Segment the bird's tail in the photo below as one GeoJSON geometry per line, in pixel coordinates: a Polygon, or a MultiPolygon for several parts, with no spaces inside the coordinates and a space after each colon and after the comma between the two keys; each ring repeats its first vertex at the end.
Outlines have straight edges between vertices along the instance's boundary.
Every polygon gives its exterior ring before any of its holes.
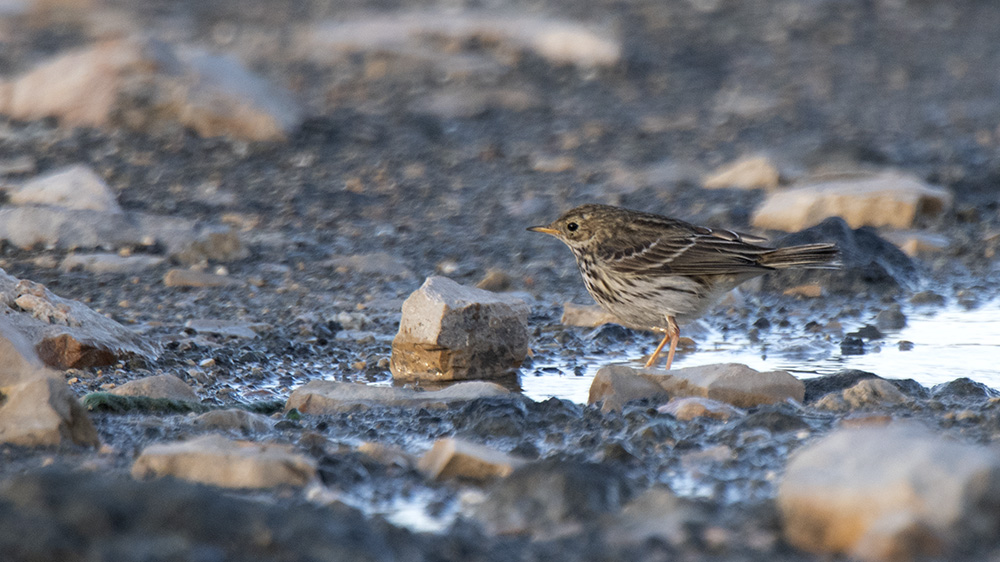
{"type": "Polygon", "coordinates": [[[761,256],[761,265],[777,269],[796,268],[821,269],[836,269],[840,267],[840,253],[835,244],[827,243],[816,243],[775,249],[761,256]]]}

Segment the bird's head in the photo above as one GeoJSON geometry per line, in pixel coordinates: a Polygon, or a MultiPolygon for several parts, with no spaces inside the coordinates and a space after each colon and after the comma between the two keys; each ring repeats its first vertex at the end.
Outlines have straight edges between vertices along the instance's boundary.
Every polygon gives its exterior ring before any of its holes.
{"type": "Polygon", "coordinates": [[[584,205],[570,210],[554,221],[547,225],[530,227],[526,230],[552,235],[562,241],[574,250],[582,249],[591,243],[601,228],[605,228],[607,223],[609,210],[614,208],[601,205],[584,205]]]}

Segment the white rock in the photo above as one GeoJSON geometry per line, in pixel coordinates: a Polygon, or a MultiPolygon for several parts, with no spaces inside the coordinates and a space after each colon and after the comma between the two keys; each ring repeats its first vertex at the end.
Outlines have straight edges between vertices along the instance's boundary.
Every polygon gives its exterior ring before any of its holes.
{"type": "Polygon", "coordinates": [[[78,164],[58,169],[31,179],[9,194],[9,202],[16,205],[48,205],[70,209],[100,211],[98,212],[119,214],[123,211],[118,204],[114,193],[101,177],[87,166],[78,164]]]}
{"type": "Polygon", "coordinates": [[[710,174],[703,179],[703,187],[707,189],[732,188],[749,189],[773,189],[778,187],[780,176],[778,169],[767,157],[760,156],[756,157],[747,157],[725,165],[710,174]]]}
{"type": "Polygon", "coordinates": [[[819,182],[774,192],[755,210],[750,222],[758,228],[797,231],[815,225],[832,216],[841,216],[853,229],[863,226],[903,228],[910,228],[918,217],[939,215],[951,206],[953,197],[950,191],[927,184],[912,176],[893,172],[886,172],[872,176],[819,182]]]}
{"type": "Polygon", "coordinates": [[[286,445],[233,441],[217,435],[208,435],[188,441],[152,445],[144,449],[132,466],[132,476],[138,479],[169,476],[186,480],[230,488],[268,488],[280,485],[302,486],[315,478],[316,472],[315,462],[305,456],[292,452],[291,447],[286,445]]]}
{"type": "Polygon", "coordinates": [[[527,355],[528,349],[527,319],[529,308],[525,302],[515,297],[463,286],[445,277],[431,277],[404,301],[399,331],[393,341],[390,368],[396,380],[431,380],[436,381],[493,378],[514,374],[527,355]]]}
{"type": "Polygon", "coordinates": [[[557,65],[573,65],[585,68],[611,66],[619,62],[622,52],[621,42],[616,36],[600,27],[576,21],[505,12],[467,11],[436,11],[426,10],[316,23],[302,29],[294,41],[296,55],[318,62],[333,62],[348,53],[363,52],[395,52],[405,54],[414,51],[414,44],[424,44],[426,48],[434,48],[442,37],[462,42],[480,37],[519,50],[529,50],[557,65]]]}
{"type": "Polygon", "coordinates": [[[791,545],[811,552],[839,554],[864,560],[905,560],[928,557],[946,559],[967,543],[984,540],[994,541],[1000,521],[1000,455],[993,449],[954,441],[939,435],[916,423],[896,423],[888,426],[839,429],[794,453],[779,487],[777,501],[784,523],[784,535],[791,545]]]}
{"type": "Polygon", "coordinates": [[[89,254],[70,254],[65,257],[60,264],[60,269],[64,271],[72,271],[78,268],[88,272],[96,274],[115,273],[120,274],[135,273],[155,267],[163,263],[166,259],[162,256],[146,255],[141,254],[126,256],[110,253],[91,253],[89,254]]]}

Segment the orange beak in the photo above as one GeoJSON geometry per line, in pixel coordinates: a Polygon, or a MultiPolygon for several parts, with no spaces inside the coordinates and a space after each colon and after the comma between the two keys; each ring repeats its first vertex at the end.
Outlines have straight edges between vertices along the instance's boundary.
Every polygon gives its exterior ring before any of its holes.
{"type": "Polygon", "coordinates": [[[534,226],[527,228],[528,231],[544,233],[555,236],[559,234],[558,230],[544,226],[534,226]]]}

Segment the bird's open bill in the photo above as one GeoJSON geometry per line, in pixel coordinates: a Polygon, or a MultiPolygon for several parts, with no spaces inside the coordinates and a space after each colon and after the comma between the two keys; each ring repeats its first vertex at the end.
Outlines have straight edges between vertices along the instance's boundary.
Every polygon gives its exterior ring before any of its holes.
{"type": "Polygon", "coordinates": [[[554,235],[558,234],[558,230],[544,226],[534,226],[527,228],[528,231],[544,233],[550,235],[554,235]]]}

